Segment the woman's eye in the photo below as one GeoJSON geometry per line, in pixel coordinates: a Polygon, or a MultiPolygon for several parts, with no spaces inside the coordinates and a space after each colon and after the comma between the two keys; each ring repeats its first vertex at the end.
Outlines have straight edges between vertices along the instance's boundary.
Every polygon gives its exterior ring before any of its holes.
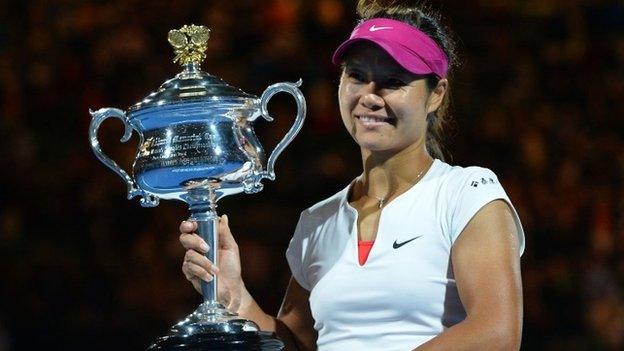
{"type": "Polygon", "coordinates": [[[364,75],[359,72],[355,71],[351,71],[347,73],[348,77],[357,81],[362,82],[364,81],[364,75]]]}
{"type": "Polygon", "coordinates": [[[396,78],[390,78],[386,80],[384,86],[390,88],[398,88],[406,85],[406,83],[400,79],[396,78]]]}

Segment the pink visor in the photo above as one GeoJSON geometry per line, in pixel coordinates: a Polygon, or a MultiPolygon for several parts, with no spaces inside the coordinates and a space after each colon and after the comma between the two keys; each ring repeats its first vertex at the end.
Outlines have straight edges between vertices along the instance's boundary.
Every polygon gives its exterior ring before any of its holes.
{"type": "Polygon", "coordinates": [[[375,18],[363,22],[354,29],[349,39],[342,43],[333,54],[332,61],[336,65],[341,63],[344,55],[354,42],[369,41],[375,43],[390,55],[397,63],[410,72],[421,75],[434,74],[439,78],[445,78],[448,71],[448,59],[445,54],[433,39],[415,27],[400,21],[382,18],[375,18]]]}

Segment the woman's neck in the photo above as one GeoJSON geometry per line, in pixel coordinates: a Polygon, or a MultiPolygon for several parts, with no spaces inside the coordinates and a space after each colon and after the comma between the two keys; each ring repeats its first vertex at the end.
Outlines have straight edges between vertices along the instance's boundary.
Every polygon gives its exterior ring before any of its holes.
{"type": "Polygon", "coordinates": [[[377,152],[366,150],[362,150],[363,165],[363,172],[361,176],[357,181],[357,185],[353,195],[356,199],[362,196],[362,195],[387,201],[391,198],[404,192],[420,180],[433,161],[431,156],[428,153],[424,145],[413,145],[397,153],[377,152]]]}

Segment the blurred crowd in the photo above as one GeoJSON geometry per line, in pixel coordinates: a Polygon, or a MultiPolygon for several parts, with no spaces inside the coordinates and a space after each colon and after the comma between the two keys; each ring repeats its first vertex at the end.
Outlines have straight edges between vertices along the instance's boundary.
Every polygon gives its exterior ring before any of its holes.
{"type": "MultiPolygon", "coordinates": [[[[256,96],[273,82],[302,80],[309,113],[303,130],[277,162],[277,179],[258,194],[233,196],[220,201],[219,213],[227,213],[242,252],[245,282],[266,312],[276,313],[290,273],[283,255],[301,210],[343,188],[359,172],[359,151],[342,127],[337,108],[336,90],[339,73],[329,60],[333,50],[355,24],[355,0],[120,1],[36,0],[0,2],[0,227],[0,350],[52,349],[133,350],[142,348],[193,309],[201,300],[180,272],[183,252],[177,240],[177,227],[189,214],[182,203],[162,202],[158,208],[146,209],[125,198],[125,184],[94,157],[87,142],[88,110],[108,106],[126,109],[179,71],[165,37],[169,30],[190,23],[202,23],[213,29],[203,69],[256,96]]],[[[523,350],[624,350],[624,44],[624,4],[618,0],[433,1],[459,39],[462,65],[451,79],[454,121],[447,126],[447,162],[464,166],[479,165],[494,169],[521,215],[528,243],[522,261],[525,305],[523,350]]],[[[279,97],[270,107],[277,119],[271,124],[259,121],[255,128],[267,150],[272,149],[292,123],[295,105],[289,97],[279,97]]],[[[136,154],[136,136],[126,144],[118,142],[124,130],[119,122],[107,121],[99,134],[104,151],[128,170],[136,154]]]]}

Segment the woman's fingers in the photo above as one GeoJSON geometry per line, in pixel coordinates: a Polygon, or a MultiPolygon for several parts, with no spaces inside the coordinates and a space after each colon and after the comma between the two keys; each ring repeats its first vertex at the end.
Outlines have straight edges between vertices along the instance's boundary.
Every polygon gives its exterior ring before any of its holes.
{"type": "Polygon", "coordinates": [[[218,274],[219,270],[213,263],[204,256],[197,252],[192,250],[188,250],[185,255],[182,268],[183,272],[188,280],[193,280],[191,279],[198,278],[207,281],[212,280],[213,275],[218,274]]]}
{"type": "Polygon", "coordinates": [[[197,228],[197,224],[195,221],[191,221],[185,220],[186,221],[182,221],[179,228],[180,232],[181,233],[185,233],[189,234],[194,232],[197,228]]]}
{"type": "Polygon", "coordinates": [[[201,237],[194,233],[195,230],[197,230],[197,223],[194,221],[182,221],[179,228],[181,234],[180,237],[180,241],[184,248],[188,250],[190,249],[204,253],[208,252],[209,247],[205,241],[201,237]]]}
{"type": "MultiPolygon", "coordinates": [[[[180,225],[180,241],[184,248],[188,250],[191,249],[199,252],[206,253],[209,249],[208,244],[198,235],[193,232],[197,229],[197,223],[193,221],[183,221],[180,225]]],[[[219,238],[219,247],[225,249],[237,249],[238,247],[229,227],[229,220],[227,215],[221,215],[218,226],[219,238]]]]}
{"type": "Polygon", "coordinates": [[[196,279],[200,279],[209,282],[213,279],[213,276],[201,267],[191,262],[184,261],[182,268],[183,272],[187,280],[192,281],[196,279]]]}
{"type": "Polygon", "coordinates": [[[210,249],[208,244],[198,235],[193,233],[182,233],[179,238],[180,242],[185,249],[190,250],[194,250],[205,254],[210,249]]]}
{"type": "Polygon", "coordinates": [[[218,273],[219,269],[216,265],[206,257],[204,255],[193,250],[188,250],[185,255],[184,261],[190,262],[203,268],[211,273],[218,273]]]}

